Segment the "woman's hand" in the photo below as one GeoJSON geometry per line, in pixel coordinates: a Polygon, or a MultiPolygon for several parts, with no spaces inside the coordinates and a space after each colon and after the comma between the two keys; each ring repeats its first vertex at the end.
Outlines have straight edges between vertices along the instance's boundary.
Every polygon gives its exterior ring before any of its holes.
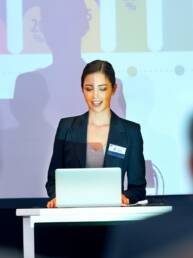
{"type": "MultiPolygon", "coordinates": [[[[56,206],[56,198],[55,198],[51,200],[47,203],[47,208],[55,208],[56,206]]],[[[129,204],[129,200],[126,196],[122,194],[122,206],[125,206],[129,204]]]]}
{"type": "Polygon", "coordinates": [[[56,198],[55,198],[51,200],[47,203],[47,208],[56,208],[56,198]]]}
{"type": "Polygon", "coordinates": [[[122,195],[122,206],[125,206],[129,204],[129,200],[123,193],[122,195]]]}

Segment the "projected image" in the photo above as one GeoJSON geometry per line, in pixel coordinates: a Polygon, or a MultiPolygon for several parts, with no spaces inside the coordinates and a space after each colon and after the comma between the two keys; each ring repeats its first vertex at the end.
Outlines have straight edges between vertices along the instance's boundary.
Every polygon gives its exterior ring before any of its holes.
{"type": "Polygon", "coordinates": [[[57,6],[54,2],[36,1],[21,1],[17,0],[17,8],[11,5],[11,1],[4,1],[6,12],[4,16],[6,27],[8,54],[0,56],[2,64],[1,98],[0,103],[1,108],[0,113],[1,120],[0,127],[1,148],[0,149],[1,170],[0,177],[0,195],[2,198],[21,197],[39,197],[46,196],[45,185],[49,163],[53,145],[55,130],[59,121],[62,117],[75,115],[86,111],[80,85],[80,75],[86,63],[81,59],[80,50],[81,39],[88,29],[88,12],[83,1],[76,1],[76,7],[73,2],[66,6],[63,0],[57,2],[57,6]],[[16,32],[18,41],[10,47],[9,41],[11,45],[16,32]],[[9,22],[9,15],[15,16],[15,21],[9,22]],[[69,24],[71,24],[71,32],[69,35],[69,24]],[[61,27],[62,23],[62,30],[55,29],[61,27]],[[74,106],[72,103],[78,103],[74,106]]]}
{"type": "MultiPolygon", "coordinates": [[[[23,32],[23,22],[26,21],[25,26],[29,23],[25,19],[23,20],[23,1],[19,0],[14,1],[7,0],[5,6],[5,11],[6,21],[4,21],[4,27],[1,31],[3,38],[7,38],[3,41],[7,41],[7,47],[8,53],[1,56],[0,61],[0,99],[12,99],[14,95],[14,90],[17,77],[21,74],[27,72],[33,71],[39,68],[46,67],[52,63],[52,56],[49,54],[36,53],[30,54],[35,51],[30,51],[24,55],[22,52],[24,47],[24,42],[28,41],[30,45],[30,37],[24,38],[26,36],[25,29],[23,32]]],[[[37,12],[34,16],[34,23],[36,22],[37,12]]]]}
{"type": "Polygon", "coordinates": [[[181,3],[177,7],[175,1],[155,0],[122,0],[118,1],[100,1],[99,5],[100,9],[100,19],[95,27],[100,27],[100,35],[97,44],[103,49],[97,53],[92,47],[92,42],[85,50],[84,37],[82,43],[82,57],[87,62],[97,58],[106,59],[110,61],[114,66],[117,73],[117,77],[122,81],[123,93],[126,104],[126,118],[140,123],[142,127],[142,131],[144,139],[144,152],[146,160],[146,168],[149,194],[162,194],[189,193],[193,187],[189,184],[189,173],[186,163],[185,145],[184,142],[186,124],[193,107],[191,99],[193,92],[191,85],[193,74],[192,58],[193,54],[192,30],[193,4],[191,0],[181,3]]]}
{"type": "Polygon", "coordinates": [[[39,6],[35,6],[28,9],[27,10],[24,15],[23,22],[23,48],[22,53],[41,53],[50,54],[51,56],[51,51],[48,46],[44,35],[40,28],[41,18],[41,10],[39,6]]]}
{"type": "Polygon", "coordinates": [[[193,93],[192,83],[193,77],[193,0],[180,1],[176,6],[176,0],[85,0],[67,1],[59,0],[55,1],[33,0],[0,0],[0,159],[0,198],[23,197],[46,197],[45,186],[47,173],[56,127],[61,117],[77,115],[87,111],[80,87],[80,77],[85,64],[95,59],[101,59],[110,61],[115,69],[117,78],[118,90],[112,101],[112,109],[119,115],[129,120],[140,123],[144,141],[144,153],[146,161],[147,183],[147,194],[183,194],[192,192],[186,154],[186,128],[189,117],[193,109],[192,97],[193,93]],[[26,183],[21,188],[21,182],[26,183]]]}
{"type": "Polygon", "coordinates": [[[148,51],[147,44],[147,23],[146,2],[144,1],[115,1],[116,5],[115,7],[116,9],[116,48],[116,52],[135,52],[148,51]]]}

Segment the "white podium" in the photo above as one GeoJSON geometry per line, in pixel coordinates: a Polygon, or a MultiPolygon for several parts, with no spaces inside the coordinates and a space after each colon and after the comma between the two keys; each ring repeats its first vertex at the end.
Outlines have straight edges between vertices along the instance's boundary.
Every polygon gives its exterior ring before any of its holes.
{"type": "Polygon", "coordinates": [[[129,221],[146,219],[155,216],[172,211],[172,206],[144,206],[142,207],[107,207],[85,208],[59,208],[49,209],[45,208],[41,209],[16,209],[16,216],[23,216],[23,248],[24,258],[35,258],[34,235],[34,223],[50,223],[61,222],[65,223],[80,222],[110,222],[129,221]]]}

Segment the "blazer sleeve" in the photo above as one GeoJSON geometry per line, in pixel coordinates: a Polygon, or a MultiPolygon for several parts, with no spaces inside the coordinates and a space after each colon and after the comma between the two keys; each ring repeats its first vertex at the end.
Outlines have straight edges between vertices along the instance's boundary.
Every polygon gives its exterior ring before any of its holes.
{"type": "Polygon", "coordinates": [[[58,126],[56,133],[54,142],[53,153],[51,159],[51,160],[48,171],[48,175],[46,184],[46,188],[48,196],[52,198],[55,198],[55,170],[58,168],[63,168],[64,166],[64,147],[67,130],[69,126],[69,119],[61,119],[58,126]]]}
{"type": "Polygon", "coordinates": [[[128,182],[128,188],[124,193],[129,199],[131,203],[135,203],[141,200],[144,200],[146,196],[146,192],[145,187],[146,189],[145,168],[145,162],[143,152],[143,141],[140,129],[140,125],[137,124],[135,127],[135,130],[132,130],[132,137],[130,134],[130,137],[132,140],[131,148],[129,153],[128,162],[127,172],[128,182]]]}

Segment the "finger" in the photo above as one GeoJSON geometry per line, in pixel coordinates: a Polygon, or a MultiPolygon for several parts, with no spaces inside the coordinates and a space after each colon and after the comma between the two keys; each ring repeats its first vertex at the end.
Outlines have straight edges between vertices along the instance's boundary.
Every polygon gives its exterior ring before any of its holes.
{"type": "Polygon", "coordinates": [[[122,205],[125,205],[125,201],[123,197],[122,200],[122,205]]]}
{"type": "Polygon", "coordinates": [[[50,208],[50,200],[47,204],[47,208],[50,208]]]}
{"type": "Polygon", "coordinates": [[[130,203],[128,202],[128,198],[124,197],[123,203],[126,204],[130,203]]]}
{"type": "Polygon", "coordinates": [[[47,204],[47,208],[53,208],[53,200],[54,199],[50,200],[47,204]]]}
{"type": "Polygon", "coordinates": [[[126,205],[127,204],[129,204],[129,199],[127,197],[125,200],[126,205]]]}
{"type": "Polygon", "coordinates": [[[52,200],[51,203],[51,208],[54,208],[54,200],[52,200]]]}

